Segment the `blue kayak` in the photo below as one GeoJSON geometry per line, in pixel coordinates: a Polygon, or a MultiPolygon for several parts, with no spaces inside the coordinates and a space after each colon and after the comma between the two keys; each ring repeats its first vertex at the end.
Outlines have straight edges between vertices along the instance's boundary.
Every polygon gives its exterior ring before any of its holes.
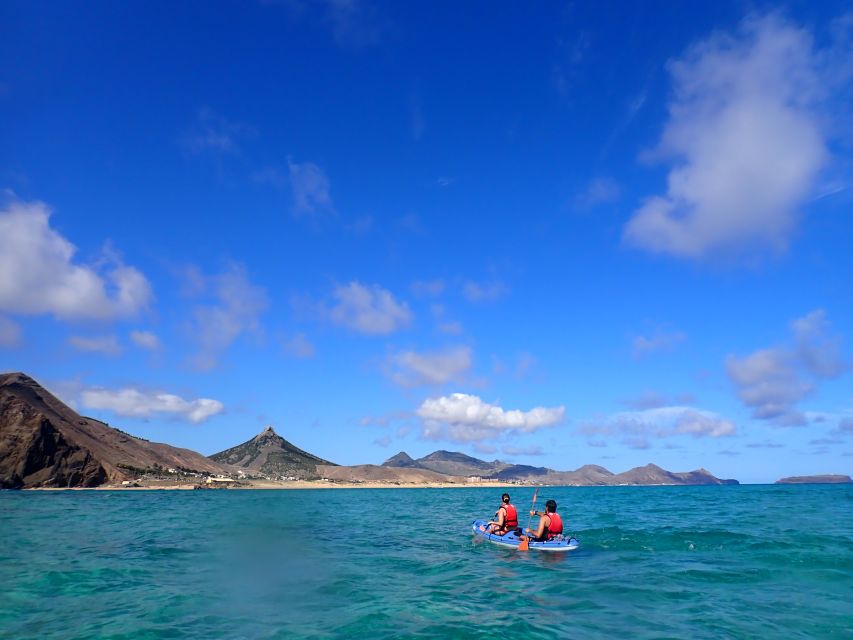
{"type": "MultiPolygon", "coordinates": [[[[513,530],[502,536],[487,532],[487,520],[475,520],[472,524],[472,530],[476,536],[502,546],[516,548],[520,545],[521,540],[513,530]]],[[[547,551],[554,552],[562,552],[571,551],[577,549],[580,545],[579,541],[573,537],[560,535],[556,538],[546,542],[541,542],[529,541],[529,550],[547,551]]]]}

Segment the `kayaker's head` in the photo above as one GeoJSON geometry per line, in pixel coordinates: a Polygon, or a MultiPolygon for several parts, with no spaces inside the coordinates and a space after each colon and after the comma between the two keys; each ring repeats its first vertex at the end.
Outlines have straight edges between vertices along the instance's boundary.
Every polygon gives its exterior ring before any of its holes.
{"type": "Polygon", "coordinates": [[[557,503],[552,499],[551,499],[546,502],[545,508],[546,506],[546,512],[549,513],[555,513],[557,509],[557,503]]]}
{"type": "Polygon", "coordinates": [[[508,493],[503,493],[501,497],[501,501],[505,504],[509,504],[510,502],[510,497],[508,493]]]}

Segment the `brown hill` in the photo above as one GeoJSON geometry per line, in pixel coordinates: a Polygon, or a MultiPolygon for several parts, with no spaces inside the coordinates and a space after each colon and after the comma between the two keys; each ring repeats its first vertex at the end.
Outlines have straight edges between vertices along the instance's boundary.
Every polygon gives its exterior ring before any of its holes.
{"type": "Polygon", "coordinates": [[[316,469],[318,474],[322,477],[342,482],[397,482],[401,484],[456,483],[466,482],[465,478],[450,476],[425,469],[406,467],[367,465],[343,466],[330,466],[318,465],[316,469]]]}
{"type": "Polygon", "coordinates": [[[298,448],[277,434],[272,427],[266,427],[262,432],[250,440],[234,447],[210,456],[211,460],[224,465],[228,465],[245,472],[251,472],[271,478],[292,477],[303,479],[317,478],[316,465],[336,465],[298,448]]]}
{"type": "Polygon", "coordinates": [[[607,485],[663,485],[738,484],[737,480],[720,480],[704,469],[687,472],[670,472],[652,464],[615,474],[600,465],[587,464],[573,471],[559,471],[545,467],[511,464],[497,460],[488,462],[457,452],[440,450],[415,460],[403,451],[385,461],[382,466],[398,468],[421,468],[452,476],[477,476],[505,481],[533,482],[539,484],[584,486],[607,485]]]}
{"type": "Polygon", "coordinates": [[[57,399],[33,379],[21,373],[0,374],[0,488],[63,487],[90,487],[131,478],[137,471],[157,467],[181,469],[203,473],[223,473],[223,467],[195,452],[137,438],[91,418],[85,418],[57,399]]]}

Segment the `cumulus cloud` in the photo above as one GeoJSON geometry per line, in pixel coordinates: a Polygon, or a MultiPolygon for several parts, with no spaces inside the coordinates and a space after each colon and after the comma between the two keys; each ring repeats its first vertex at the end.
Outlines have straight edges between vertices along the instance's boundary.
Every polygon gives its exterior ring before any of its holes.
{"type": "Polygon", "coordinates": [[[650,449],[650,439],[660,439],[688,435],[698,438],[706,437],[715,438],[735,435],[737,429],[733,423],[712,412],[683,406],[671,406],[630,412],[620,412],[602,419],[585,423],[580,426],[580,433],[589,436],[607,436],[616,438],[624,444],[635,449],[650,449]]]}
{"type": "Polygon", "coordinates": [[[329,311],[329,317],[334,323],[348,328],[359,333],[374,335],[386,335],[409,326],[412,320],[412,313],[406,303],[397,301],[391,293],[377,285],[367,286],[354,281],[348,284],[335,287],[332,296],[334,303],[329,311]]]}
{"type": "Polygon", "coordinates": [[[312,358],[316,353],[314,345],[308,339],[304,333],[298,333],[291,338],[284,341],[283,346],[285,353],[290,356],[299,359],[305,359],[312,358]]]}
{"type": "Polygon", "coordinates": [[[238,144],[240,140],[256,135],[256,129],[250,125],[238,122],[232,122],[206,107],[199,110],[195,122],[184,135],[181,141],[184,148],[193,153],[213,152],[218,153],[230,153],[238,151],[238,144]]]}
{"type": "Polygon", "coordinates": [[[829,335],[830,327],[823,310],[816,310],[790,323],[794,338],[787,344],[758,350],[742,358],[730,354],[726,359],[726,368],[729,378],[735,387],[738,396],[744,404],[752,409],[753,418],[767,420],[781,426],[794,426],[807,424],[806,416],[796,408],[797,404],[813,392],[819,380],[838,377],[847,369],[842,356],[840,337],[829,335]]]}
{"type": "Polygon", "coordinates": [[[679,331],[667,331],[660,329],[648,336],[642,335],[636,336],[632,342],[632,356],[636,359],[641,359],[653,353],[660,352],[672,351],[675,347],[686,339],[686,333],[679,331]]]}
{"type": "Polygon", "coordinates": [[[426,399],[417,410],[416,414],[422,421],[422,437],[434,440],[442,439],[457,442],[471,442],[495,439],[509,432],[532,432],[561,423],[565,416],[565,408],[561,406],[552,408],[536,407],[528,411],[514,410],[505,410],[499,406],[487,403],[476,396],[460,393],[455,393],[448,396],[426,399]]]}
{"type": "Polygon", "coordinates": [[[136,269],[125,265],[114,252],[108,250],[97,264],[88,265],[73,261],[76,247],[50,226],[51,209],[42,201],[24,202],[13,200],[0,211],[0,311],[18,315],[33,315],[50,314],[60,319],[85,319],[108,320],[133,316],[149,305],[152,297],[150,285],[144,275],[136,269]]]}
{"type": "Polygon", "coordinates": [[[334,207],[332,201],[330,191],[330,183],[326,175],[320,167],[312,162],[296,163],[288,158],[289,179],[292,190],[294,213],[301,215],[307,214],[311,215],[323,212],[333,211],[334,207]]]}
{"type": "Polygon", "coordinates": [[[590,209],[603,204],[607,204],[616,202],[620,199],[621,191],[619,184],[611,178],[595,178],[587,187],[585,191],[576,197],[575,202],[576,206],[581,209],[590,209]]]}
{"type": "Polygon", "coordinates": [[[106,410],[123,417],[148,418],[158,414],[163,414],[186,420],[195,424],[203,422],[224,410],[224,405],[215,399],[201,398],[189,401],[173,394],[143,391],[133,388],[110,390],[99,388],[90,388],[82,391],[80,395],[81,405],[89,409],[106,410]]]}
{"type": "Polygon", "coordinates": [[[469,301],[474,303],[495,301],[507,293],[508,289],[502,282],[496,281],[482,284],[472,281],[467,281],[463,286],[463,294],[469,301]]]}
{"type": "Polygon", "coordinates": [[[21,341],[21,327],[11,320],[3,316],[0,316],[0,348],[18,346],[21,341]]]}
{"type": "Polygon", "coordinates": [[[638,410],[654,409],[663,407],[668,404],[666,397],[656,391],[648,390],[635,397],[623,400],[621,403],[630,408],[638,410]]]}
{"type": "Polygon", "coordinates": [[[161,345],[160,341],[157,335],[151,332],[136,330],[130,332],[130,340],[138,347],[154,351],[159,349],[161,345]]]}
{"type": "Polygon", "coordinates": [[[415,387],[429,385],[441,385],[450,382],[461,382],[465,375],[470,369],[472,365],[472,355],[470,347],[460,346],[436,351],[420,353],[413,351],[403,351],[390,355],[384,363],[384,369],[386,374],[392,382],[403,387],[415,387]]]}
{"type": "Polygon", "coordinates": [[[190,330],[192,338],[199,346],[199,352],[194,359],[194,365],[203,370],[210,369],[217,365],[219,356],[236,340],[244,334],[261,332],[260,317],[268,305],[268,298],[265,290],[249,281],[245,266],[232,262],[223,273],[212,276],[205,276],[195,269],[188,271],[193,274],[192,283],[195,295],[207,295],[210,299],[209,303],[195,306],[192,311],[190,330]]]}
{"type": "Polygon", "coordinates": [[[115,335],[107,335],[105,336],[94,336],[90,337],[76,336],[70,336],[67,343],[79,351],[97,353],[107,356],[113,357],[121,355],[123,350],[115,335]]]}
{"type": "Polygon", "coordinates": [[[839,420],[838,424],[835,430],[836,434],[848,436],[849,435],[853,435],[853,417],[846,417],[839,420]]]}
{"type": "Polygon", "coordinates": [[[540,446],[523,447],[511,446],[506,446],[501,450],[504,454],[512,456],[541,456],[545,454],[540,446]]]}
{"type": "Polygon", "coordinates": [[[625,241],[648,251],[695,259],[762,246],[783,250],[797,224],[799,210],[814,189],[818,176],[828,160],[827,142],[818,110],[825,94],[818,53],[814,49],[811,33],[772,16],[746,19],[735,34],[718,33],[692,47],[683,57],[668,64],[674,88],[667,123],[654,156],[676,158],[668,177],[666,194],[650,197],[634,213],[624,230],[625,241]]]}
{"type": "Polygon", "coordinates": [[[424,281],[416,281],[411,284],[411,290],[413,294],[419,297],[437,297],[445,290],[445,282],[439,278],[434,280],[424,281]]]}
{"type": "Polygon", "coordinates": [[[464,328],[461,322],[457,321],[438,322],[436,329],[441,333],[449,335],[459,335],[464,332],[464,328]]]}

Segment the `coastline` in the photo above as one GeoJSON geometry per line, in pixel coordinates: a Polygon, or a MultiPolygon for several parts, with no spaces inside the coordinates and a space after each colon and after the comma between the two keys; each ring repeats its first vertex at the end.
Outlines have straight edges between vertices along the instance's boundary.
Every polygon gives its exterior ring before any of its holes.
{"type": "Polygon", "coordinates": [[[140,491],[163,490],[176,491],[197,490],[262,490],[349,489],[382,489],[479,488],[501,488],[526,486],[513,483],[482,482],[460,483],[441,482],[419,483],[373,482],[332,482],[317,480],[319,481],[242,481],[229,486],[212,486],[195,483],[165,483],[161,484],[151,483],[140,486],[125,486],[108,484],[95,487],[36,487],[21,490],[26,491],[140,491]]]}

